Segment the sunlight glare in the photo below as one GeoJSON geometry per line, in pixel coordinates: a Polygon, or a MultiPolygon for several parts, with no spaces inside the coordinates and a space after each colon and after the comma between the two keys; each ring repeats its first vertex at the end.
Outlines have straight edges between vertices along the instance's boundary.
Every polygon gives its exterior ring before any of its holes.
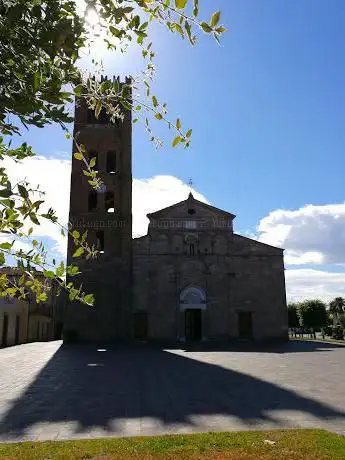
{"type": "Polygon", "coordinates": [[[91,7],[88,7],[85,16],[85,20],[88,25],[93,28],[97,26],[99,23],[99,17],[98,13],[95,8],[91,7]]]}

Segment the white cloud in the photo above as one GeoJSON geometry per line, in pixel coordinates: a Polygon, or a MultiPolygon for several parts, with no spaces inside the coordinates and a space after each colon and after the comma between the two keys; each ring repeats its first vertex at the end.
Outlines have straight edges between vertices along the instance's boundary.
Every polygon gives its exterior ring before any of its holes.
{"type": "Polygon", "coordinates": [[[186,199],[191,189],[195,198],[206,203],[209,203],[203,195],[192,189],[186,184],[179,179],[173,176],[162,175],[147,179],[133,179],[133,235],[138,237],[147,233],[148,220],[145,215],[186,199]]]}
{"type": "Polygon", "coordinates": [[[310,298],[319,298],[327,302],[338,296],[345,297],[345,273],[334,273],[320,270],[308,269],[290,269],[286,271],[286,277],[287,297],[288,301],[295,301],[310,298]]]}
{"type": "Polygon", "coordinates": [[[295,210],[284,210],[280,209],[273,211],[267,216],[261,220],[258,226],[258,239],[263,242],[285,248],[285,262],[291,264],[345,264],[345,204],[335,204],[320,206],[308,205],[295,210]]]}
{"type": "MultiPolygon", "coordinates": [[[[54,158],[49,158],[39,156],[27,159],[19,163],[9,160],[4,161],[4,165],[7,169],[8,174],[10,179],[13,184],[26,178],[32,187],[39,185],[39,189],[45,193],[44,199],[46,203],[40,208],[40,212],[45,212],[50,206],[54,209],[61,223],[66,224],[68,220],[69,188],[70,188],[70,161],[54,158]]],[[[39,238],[46,237],[50,237],[55,243],[54,250],[64,255],[66,254],[66,239],[62,236],[59,228],[45,219],[41,219],[41,226],[33,226],[34,230],[32,236],[39,238]]]]}

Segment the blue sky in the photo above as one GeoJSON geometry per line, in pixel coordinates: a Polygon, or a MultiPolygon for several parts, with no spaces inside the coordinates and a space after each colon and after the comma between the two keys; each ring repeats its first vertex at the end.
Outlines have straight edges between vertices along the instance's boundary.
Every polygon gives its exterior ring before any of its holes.
{"type": "MultiPolygon", "coordinates": [[[[193,128],[193,141],[189,150],[171,149],[169,137],[163,150],[155,150],[142,129],[135,124],[133,138],[133,176],[138,179],[148,179],[158,175],[174,176],[186,184],[191,176],[195,189],[214,205],[236,214],[235,229],[241,232],[248,232],[265,241],[286,247],[298,263],[287,263],[288,268],[297,270],[292,276],[303,278],[310,269],[319,273],[337,272],[337,292],[341,292],[345,279],[341,277],[345,260],[345,220],[344,195],[345,145],[344,127],[345,119],[345,30],[344,26],[345,4],[342,0],[302,0],[298,1],[276,0],[205,0],[200,2],[202,16],[209,18],[213,11],[222,10],[221,22],[229,29],[219,44],[204,34],[195,48],[159,27],[152,28],[157,68],[156,94],[168,103],[172,117],[180,116],[185,126],[193,128]],[[316,252],[324,257],[309,257],[304,255],[316,252]]],[[[42,130],[33,130],[25,136],[41,156],[70,159],[71,147],[55,126],[42,130]]],[[[134,50],[125,57],[104,55],[105,73],[125,75],[139,68],[139,56],[134,50]]]]}

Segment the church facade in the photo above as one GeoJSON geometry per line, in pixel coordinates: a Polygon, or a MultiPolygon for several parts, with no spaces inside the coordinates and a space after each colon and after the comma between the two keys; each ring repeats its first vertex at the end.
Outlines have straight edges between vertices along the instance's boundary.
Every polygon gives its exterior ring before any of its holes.
{"type": "Polygon", "coordinates": [[[233,223],[234,215],[198,201],[190,194],[186,200],[169,207],[148,215],[150,221],[147,235],[133,240],[133,281],[134,335],[153,339],[186,340],[269,339],[281,339],[287,337],[287,321],[283,256],[282,250],[233,233],[233,223]]]}
{"type": "MultiPolygon", "coordinates": [[[[88,229],[88,242],[97,246],[100,252],[97,260],[77,259],[82,274],[72,280],[76,283],[82,283],[85,291],[94,293],[96,301],[94,308],[67,302],[65,313],[64,334],[78,341],[110,342],[118,340],[200,341],[242,339],[288,339],[283,250],[236,234],[233,230],[234,215],[196,200],[191,193],[184,201],[148,215],[149,221],[148,234],[139,238],[132,238],[132,206],[131,113],[127,113],[124,121],[115,126],[101,116],[97,121],[82,101],[76,101],[74,138],[85,145],[90,156],[97,159],[97,167],[104,186],[99,194],[90,189],[80,161],[72,159],[70,210],[70,227],[81,232],[88,229]]],[[[75,249],[73,238],[68,239],[68,263],[76,263],[72,256],[75,249]]]]}

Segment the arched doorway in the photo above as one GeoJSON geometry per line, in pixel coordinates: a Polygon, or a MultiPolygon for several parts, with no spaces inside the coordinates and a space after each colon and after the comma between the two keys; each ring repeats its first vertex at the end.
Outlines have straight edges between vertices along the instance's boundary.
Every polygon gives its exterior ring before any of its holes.
{"type": "Polygon", "coordinates": [[[180,338],[183,340],[192,341],[196,341],[204,339],[204,326],[203,322],[204,316],[203,312],[206,308],[206,297],[204,292],[201,288],[190,286],[182,291],[180,297],[180,310],[182,317],[180,332],[180,338]]]}

